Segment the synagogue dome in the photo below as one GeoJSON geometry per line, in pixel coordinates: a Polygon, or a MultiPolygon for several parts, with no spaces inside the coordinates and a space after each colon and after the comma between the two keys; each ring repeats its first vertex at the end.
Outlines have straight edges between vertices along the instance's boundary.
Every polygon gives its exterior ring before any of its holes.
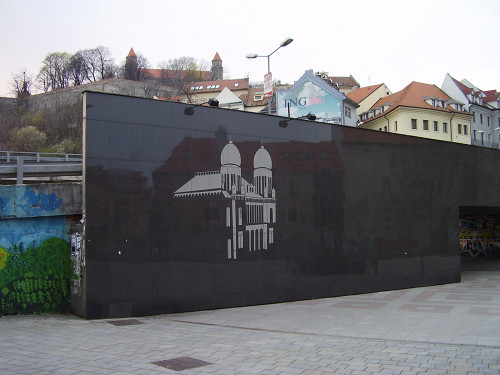
{"type": "Polygon", "coordinates": [[[238,149],[233,143],[234,142],[230,141],[229,142],[223,149],[221,153],[221,165],[232,165],[241,166],[241,158],[240,153],[238,149]]]}
{"type": "Polygon", "coordinates": [[[272,168],[272,162],[271,157],[269,153],[264,147],[265,146],[261,146],[261,147],[256,153],[254,157],[254,168],[266,168],[271,170],[272,168]]]}

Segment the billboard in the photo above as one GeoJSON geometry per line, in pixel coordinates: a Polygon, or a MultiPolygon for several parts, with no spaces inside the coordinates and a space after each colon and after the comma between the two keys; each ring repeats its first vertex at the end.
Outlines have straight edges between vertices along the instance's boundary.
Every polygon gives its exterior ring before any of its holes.
{"type": "Polygon", "coordinates": [[[344,95],[339,92],[309,71],[293,86],[289,89],[277,91],[277,115],[285,117],[305,119],[309,113],[316,115],[316,121],[338,124],[343,124],[342,111],[342,106],[344,95]]]}

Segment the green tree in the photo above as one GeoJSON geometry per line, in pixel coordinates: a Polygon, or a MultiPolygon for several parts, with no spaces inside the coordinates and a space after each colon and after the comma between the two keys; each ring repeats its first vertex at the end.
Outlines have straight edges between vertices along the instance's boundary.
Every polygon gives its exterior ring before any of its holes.
{"type": "Polygon", "coordinates": [[[29,126],[18,130],[15,134],[14,139],[15,151],[28,151],[32,152],[37,151],[41,151],[45,146],[47,141],[47,137],[44,132],[40,131],[33,126],[29,126]]]}

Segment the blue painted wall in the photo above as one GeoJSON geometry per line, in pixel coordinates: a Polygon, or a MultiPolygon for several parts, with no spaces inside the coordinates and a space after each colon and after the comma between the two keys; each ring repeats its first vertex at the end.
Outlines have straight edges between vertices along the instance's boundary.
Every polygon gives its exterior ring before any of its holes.
{"type": "Polygon", "coordinates": [[[46,184],[36,185],[0,186],[0,314],[59,312],[68,312],[70,297],[70,282],[73,277],[73,267],[70,257],[70,223],[76,219],[73,215],[81,214],[81,188],[79,184],[46,184]]]}

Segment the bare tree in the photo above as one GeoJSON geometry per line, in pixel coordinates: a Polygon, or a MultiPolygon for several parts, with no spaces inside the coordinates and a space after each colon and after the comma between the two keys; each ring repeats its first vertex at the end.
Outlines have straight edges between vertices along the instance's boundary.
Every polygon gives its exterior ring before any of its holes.
{"type": "Polygon", "coordinates": [[[103,46],[99,46],[93,49],[88,49],[80,51],[79,52],[83,58],[84,65],[85,69],[86,79],[91,82],[95,82],[104,79],[112,77],[114,74],[114,62],[112,58],[108,48],[103,46]]]}
{"type": "Polygon", "coordinates": [[[99,46],[93,49],[89,49],[81,50],[71,56],[69,64],[69,72],[73,86],[79,85],[88,82],[95,82],[104,79],[114,77],[116,70],[113,59],[107,47],[99,46]]]}
{"type": "Polygon", "coordinates": [[[81,50],[73,55],[63,52],[57,52],[48,54],[42,62],[43,65],[38,76],[38,80],[44,92],[74,85],[80,85],[87,82],[94,82],[115,76],[117,70],[110,52],[107,47],[99,46],[93,49],[87,49],[81,50]]]}
{"type": "Polygon", "coordinates": [[[33,78],[24,71],[23,73],[18,73],[12,76],[11,89],[16,98],[16,106],[18,109],[27,107],[27,100],[31,93],[31,89],[33,82],[33,78]]]}
{"type": "Polygon", "coordinates": [[[70,81],[69,64],[71,56],[65,52],[54,52],[48,54],[42,62],[43,65],[38,76],[38,80],[42,88],[45,92],[62,88],[68,87],[70,81]]]}
{"type": "Polygon", "coordinates": [[[207,71],[210,71],[208,62],[202,60],[198,61],[192,57],[181,57],[162,62],[159,65],[162,72],[162,83],[165,85],[174,87],[179,93],[186,96],[189,102],[191,102],[192,94],[189,85],[193,82],[209,80],[211,79],[211,75],[203,74],[207,71]]]}
{"type": "Polygon", "coordinates": [[[85,83],[87,77],[86,66],[85,58],[81,51],[78,51],[75,55],[71,56],[68,68],[72,85],[77,86],[85,83]]]}
{"type": "Polygon", "coordinates": [[[97,67],[98,75],[101,80],[103,79],[110,78],[114,77],[115,73],[114,59],[113,59],[109,50],[107,47],[99,46],[94,49],[95,56],[97,61],[97,67]]]}

